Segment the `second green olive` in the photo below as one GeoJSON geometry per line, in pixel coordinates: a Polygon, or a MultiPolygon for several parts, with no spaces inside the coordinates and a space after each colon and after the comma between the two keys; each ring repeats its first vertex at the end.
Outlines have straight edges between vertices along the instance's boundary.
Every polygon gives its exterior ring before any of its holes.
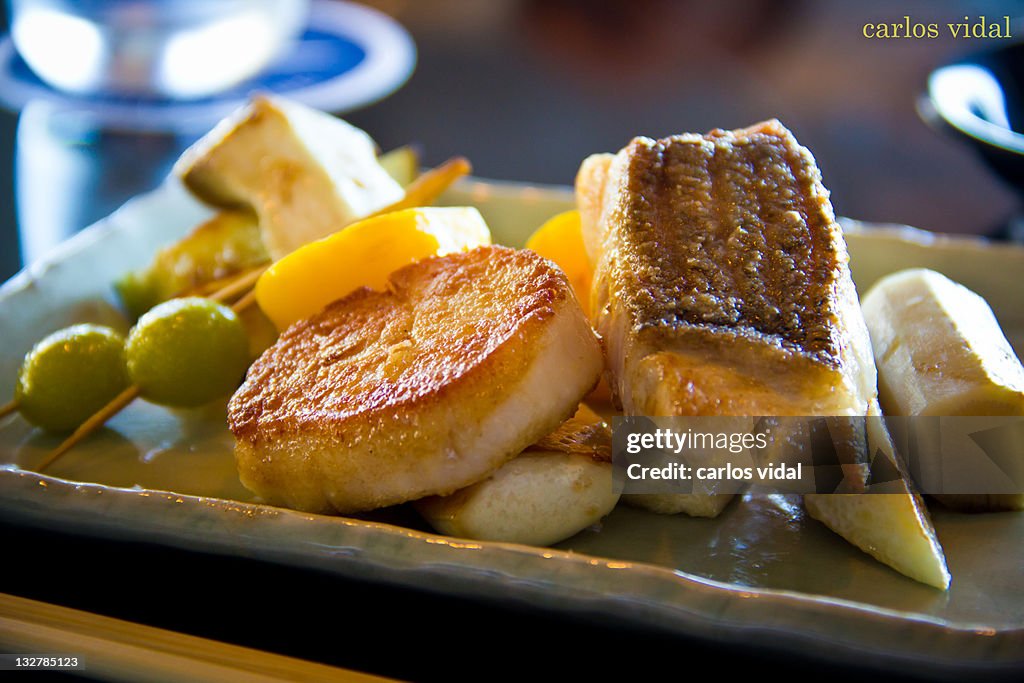
{"type": "Polygon", "coordinates": [[[126,350],[128,370],[132,382],[138,386],[143,398],[154,403],[177,407],[196,407],[228,394],[236,389],[249,364],[248,340],[242,323],[232,310],[208,299],[189,297],[169,301],[155,307],[141,317],[129,335],[126,350]]]}

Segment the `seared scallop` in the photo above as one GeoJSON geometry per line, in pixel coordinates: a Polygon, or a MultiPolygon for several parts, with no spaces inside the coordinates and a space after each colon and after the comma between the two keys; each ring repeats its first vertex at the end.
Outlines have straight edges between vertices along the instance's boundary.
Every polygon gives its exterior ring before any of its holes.
{"type": "Polygon", "coordinates": [[[242,483],[269,503],[307,511],[348,513],[387,506],[432,495],[446,495],[485,478],[573,414],[581,398],[594,386],[603,367],[600,345],[563,274],[552,264],[529,251],[483,246],[474,250],[421,261],[394,272],[385,291],[359,290],[287,329],[250,369],[246,379],[229,404],[229,425],[236,438],[236,458],[242,483]]]}

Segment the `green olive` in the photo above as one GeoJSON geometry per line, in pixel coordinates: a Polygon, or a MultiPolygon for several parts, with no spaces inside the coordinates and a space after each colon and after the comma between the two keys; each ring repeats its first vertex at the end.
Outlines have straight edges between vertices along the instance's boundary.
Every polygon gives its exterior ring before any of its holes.
{"type": "Polygon", "coordinates": [[[156,306],[141,317],[129,335],[126,348],[128,372],[132,382],[138,386],[142,397],[152,402],[175,407],[195,407],[232,392],[237,387],[249,364],[248,339],[242,323],[232,310],[209,299],[190,297],[171,300],[156,306]]]}
{"type": "Polygon", "coordinates": [[[15,398],[20,412],[29,422],[48,431],[65,432],[73,430],[130,385],[125,363],[125,342],[122,336],[110,328],[89,324],[80,324],[58,331],[39,341],[26,356],[18,376],[15,392],[15,398]]]}

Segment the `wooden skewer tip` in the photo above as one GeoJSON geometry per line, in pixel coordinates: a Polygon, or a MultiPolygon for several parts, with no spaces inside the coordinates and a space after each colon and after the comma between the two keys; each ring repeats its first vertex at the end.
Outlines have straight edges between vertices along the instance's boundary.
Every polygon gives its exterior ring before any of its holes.
{"type": "Polygon", "coordinates": [[[231,309],[236,313],[241,313],[256,302],[255,290],[249,290],[233,304],[231,305],[231,309]]]}
{"type": "Polygon", "coordinates": [[[132,385],[120,393],[106,405],[91,416],[57,447],[47,455],[37,468],[37,471],[41,473],[54,462],[82,440],[101,427],[110,419],[133,401],[140,394],[138,386],[132,385]]]}
{"type": "Polygon", "coordinates": [[[1,406],[0,407],[0,418],[4,417],[17,411],[19,407],[17,400],[12,400],[7,403],[1,406]]]}
{"type": "Polygon", "coordinates": [[[262,274],[269,268],[269,264],[254,269],[210,295],[209,298],[222,303],[246,292],[251,289],[262,274]]]}

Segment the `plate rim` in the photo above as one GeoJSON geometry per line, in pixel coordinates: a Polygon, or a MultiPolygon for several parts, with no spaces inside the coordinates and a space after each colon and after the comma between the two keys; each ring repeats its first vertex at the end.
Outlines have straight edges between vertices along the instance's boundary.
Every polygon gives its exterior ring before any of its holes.
{"type": "Polygon", "coordinates": [[[258,503],[249,503],[156,490],[74,482],[6,465],[0,467],[0,519],[66,531],[62,523],[74,521],[76,533],[119,540],[133,540],[221,555],[238,555],[289,566],[319,569],[338,576],[493,601],[510,601],[568,613],[593,613],[685,636],[747,645],[754,634],[759,645],[811,658],[878,668],[897,665],[941,675],[1019,671],[1024,665],[1024,627],[997,630],[982,624],[952,624],[947,621],[853,601],[781,589],[747,587],[709,579],[652,563],[616,560],[578,552],[498,542],[467,541],[381,522],[305,513],[258,503]],[[411,566],[397,555],[359,543],[367,540],[417,544],[418,549],[432,551],[439,559],[411,566]],[[520,575],[467,561],[466,551],[481,551],[519,562],[520,575]],[[190,515],[204,523],[204,534],[181,534],[180,520],[190,515]],[[817,616],[843,620],[845,633],[837,633],[814,623],[817,616]],[[126,523],[124,517],[110,515],[110,510],[124,506],[145,514],[126,523]],[[73,501],[54,510],[44,499],[64,495],[73,501]],[[608,580],[610,573],[629,578],[629,591],[621,590],[622,579],[608,580]],[[496,582],[504,588],[500,597],[485,589],[496,582]],[[556,560],[558,570],[547,573],[544,564],[556,560]],[[902,636],[901,649],[890,647],[894,636],[902,636]],[[995,651],[1017,655],[993,660],[995,651]],[[305,534],[288,533],[292,527],[301,525],[305,534]],[[332,537],[334,544],[320,543],[318,536],[332,537]],[[661,591],[672,595],[668,601],[657,597],[661,591]],[[89,502],[103,496],[102,506],[89,502]],[[604,592],[614,584],[620,591],[604,592]]]}

